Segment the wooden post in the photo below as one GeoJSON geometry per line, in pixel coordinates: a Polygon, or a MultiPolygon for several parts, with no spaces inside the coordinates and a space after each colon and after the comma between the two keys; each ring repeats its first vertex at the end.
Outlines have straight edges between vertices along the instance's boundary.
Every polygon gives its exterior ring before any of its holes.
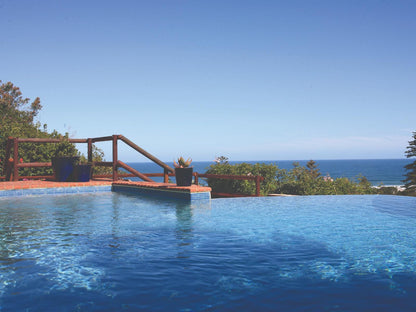
{"type": "Polygon", "coordinates": [[[18,168],[18,142],[17,138],[14,138],[13,141],[13,181],[18,181],[19,177],[18,168]]]}
{"type": "Polygon", "coordinates": [[[87,141],[88,145],[88,162],[92,163],[93,159],[92,146],[92,139],[90,138],[89,137],[87,141]]]}
{"type": "Polygon", "coordinates": [[[256,181],[255,179],[256,185],[256,196],[259,197],[260,195],[260,181],[261,177],[260,176],[256,176],[256,181]]]}
{"type": "Polygon", "coordinates": [[[114,135],[112,136],[113,142],[113,181],[117,181],[118,179],[117,167],[118,161],[118,149],[117,145],[118,141],[118,135],[114,135]]]}
{"type": "Polygon", "coordinates": [[[10,156],[10,152],[12,140],[12,137],[8,137],[6,145],[6,148],[4,157],[3,168],[3,172],[7,172],[6,171],[8,167],[8,160],[10,156]]]}
{"type": "Polygon", "coordinates": [[[169,181],[169,176],[168,175],[169,171],[166,169],[164,169],[164,183],[168,183],[169,181]]]}
{"type": "Polygon", "coordinates": [[[7,165],[5,172],[5,175],[6,181],[12,181],[12,175],[13,161],[9,161],[9,158],[6,159],[7,165]]]}
{"type": "Polygon", "coordinates": [[[93,160],[92,141],[92,139],[90,138],[87,139],[88,159],[88,163],[92,164],[91,165],[91,179],[93,179],[93,170],[94,165],[93,160]]]}
{"type": "Polygon", "coordinates": [[[195,172],[194,174],[195,178],[194,183],[196,185],[198,185],[199,181],[199,179],[198,172],[195,172]]]}
{"type": "Polygon", "coordinates": [[[6,181],[11,181],[11,179],[12,171],[11,173],[12,168],[12,164],[9,162],[11,147],[13,140],[13,138],[12,137],[8,137],[7,143],[6,146],[6,152],[4,158],[4,163],[3,167],[6,181]]]}

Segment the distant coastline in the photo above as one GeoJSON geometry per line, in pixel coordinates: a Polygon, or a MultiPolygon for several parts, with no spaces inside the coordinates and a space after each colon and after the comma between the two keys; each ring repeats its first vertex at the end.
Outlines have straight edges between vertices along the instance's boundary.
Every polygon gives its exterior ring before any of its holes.
{"type": "MultiPolygon", "coordinates": [[[[373,186],[402,186],[405,172],[404,166],[412,161],[412,159],[405,159],[355,159],[333,160],[315,160],[319,167],[321,174],[325,175],[329,174],[333,178],[344,177],[355,180],[360,174],[364,176],[371,182],[373,186]]],[[[301,166],[305,166],[308,160],[261,160],[257,161],[230,161],[231,164],[246,162],[247,163],[271,163],[275,164],[281,169],[285,169],[289,170],[293,168],[293,163],[298,161],[301,166]]],[[[143,173],[148,173],[161,172],[160,167],[154,163],[144,162],[129,162],[129,165],[143,173]]],[[[193,161],[194,170],[201,173],[205,172],[208,167],[215,163],[213,161],[193,161]]],[[[173,165],[173,163],[168,162],[169,165],[173,165]]]]}

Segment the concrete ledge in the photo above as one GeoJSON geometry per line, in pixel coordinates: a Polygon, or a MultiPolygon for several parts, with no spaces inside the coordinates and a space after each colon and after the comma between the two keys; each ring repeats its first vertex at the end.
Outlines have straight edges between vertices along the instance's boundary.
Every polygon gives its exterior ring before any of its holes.
{"type": "Polygon", "coordinates": [[[113,183],[112,187],[112,191],[117,192],[124,192],[132,194],[138,194],[168,198],[191,200],[209,200],[211,197],[211,188],[194,185],[187,187],[179,187],[175,184],[169,183],[143,182],[119,181],[113,183]]]}

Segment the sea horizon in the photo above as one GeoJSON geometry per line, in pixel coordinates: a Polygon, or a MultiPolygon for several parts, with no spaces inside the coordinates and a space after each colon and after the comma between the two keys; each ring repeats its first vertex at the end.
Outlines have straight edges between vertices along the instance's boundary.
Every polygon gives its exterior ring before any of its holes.
{"type": "MultiPolygon", "coordinates": [[[[330,175],[333,178],[338,178],[345,177],[350,179],[356,181],[360,175],[365,176],[373,186],[399,186],[403,185],[404,175],[406,171],[403,166],[414,161],[412,159],[404,158],[387,158],[384,159],[314,159],[322,176],[330,175]]],[[[229,160],[230,164],[246,163],[253,164],[257,163],[274,164],[280,169],[284,169],[289,170],[293,168],[293,163],[297,162],[303,167],[311,159],[305,160],[257,160],[253,161],[243,160],[229,160]]],[[[142,173],[152,173],[161,172],[161,168],[153,162],[146,161],[144,162],[127,162],[130,166],[142,173]]],[[[215,164],[214,160],[208,161],[193,161],[194,172],[205,173],[209,166],[215,164]]],[[[165,163],[173,167],[173,161],[165,163]]]]}
{"type": "MultiPolygon", "coordinates": [[[[268,159],[248,160],[241,160],[237,159],[237,160],[228,159],[229,162],[261,162],[282,161],[307,161],[314,160],[315,162],[320,161],[331,161],[358,160],[409,160],[409,162],[412,162],[412,159],[407,158],[403,157],[405,158],[349,158],[329,159],[331,158],[326,159],[322,158],[322,159],[309,158],[299,159],[280,159],[276,160],[272,159],[268,159]]],[[[142,161],[128,161],[125,163],[154,163],[150,160],[144,160],[142,161]]],[[[214,162],[215,158],[208,160],[194,160],[193,158],[193,162],[214,162]]],[[[177,160],[175,159],[170,160],[172,161],[162,160],[162,161],[166,163],[173,163],[173,160],[177,160]]]]}

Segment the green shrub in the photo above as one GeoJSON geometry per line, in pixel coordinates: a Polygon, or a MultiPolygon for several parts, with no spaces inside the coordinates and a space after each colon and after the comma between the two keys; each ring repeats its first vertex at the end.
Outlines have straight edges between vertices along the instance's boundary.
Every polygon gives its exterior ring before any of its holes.
{"type": "MultiPolygon", "coordinates": [[[[241,163],[232,165],[228,163],[228,158],[222,156],[217,159],[215,164],[210,165],[205,174],[233,175],[260,176],[264,178],[260,185],[260,192],[262,195],[266,195],[274,191],[277,187],[277,182],[276,178],[278,170],[277,165],[259,163],[255,164],[241,163]]],[[[213,192],[222,193],[235,193],[252,195],[256,194],[256,185],[254,180],[239,180],[217,179],[208,178],[207,181],[208,185],[211,187],[213,192]]]]}
{"type": "MultiPolygon", "coordinates": [[[[279,169],[277,165],[260,163],[253,164],[243,163],[231,165],[226,157],[221,156],[207,170],[206,174],[237,175],[251,175],[255,176],[259,175],[265,178],[261,183],[260,188],[261,195],[267,195],[271,193],[289,194],[296,195],[330,195],[353,194],[374,194],[378,192],[364,176],[358,176],[357,181],[353,181],[347,178],[337,178],[335,180],[328,176],[321,176],[318,166],[314,161],[309,161],[305,167],[299,165],[299,163],[295,162],[292,170],[279,169]]],[[[237,193],[254,195],[256,190],[254,181],[241,180],[207,179],[208,185],[212,188],[213,192],[222,193],[237,193]]]]}
{"type": "Polygon", "coordinates": [[[378,194],[389,195],[398,195],[402,193],[395,187],[393,186],[381,186],[377,188],[377,192],[378,194]]]}

